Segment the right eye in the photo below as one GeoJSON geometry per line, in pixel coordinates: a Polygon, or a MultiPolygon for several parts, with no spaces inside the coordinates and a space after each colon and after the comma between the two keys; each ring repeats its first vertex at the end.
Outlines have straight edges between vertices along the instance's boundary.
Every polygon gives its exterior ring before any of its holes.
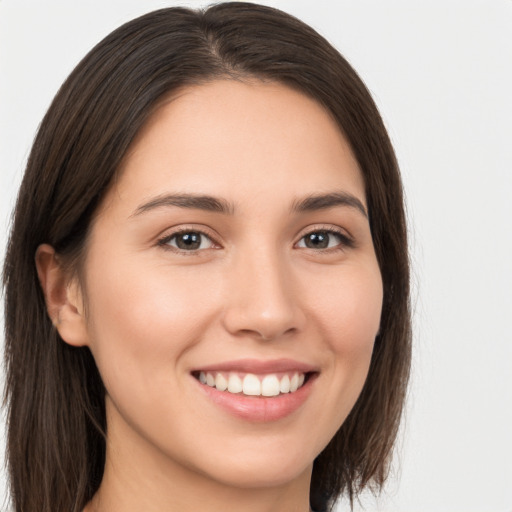
{"type": "Polygon", "coordinates": [[[166,236],[158,241],[159,245],[169,247],[180,251],[193,252],[214,247],[214,243],[210,237],[204,233],[199,231],[187,230],[185,231],[180,231],[166,236]]]}

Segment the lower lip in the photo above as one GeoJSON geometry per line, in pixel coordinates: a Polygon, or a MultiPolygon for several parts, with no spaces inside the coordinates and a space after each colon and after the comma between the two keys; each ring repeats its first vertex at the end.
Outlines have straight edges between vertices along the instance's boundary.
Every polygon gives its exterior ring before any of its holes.
{"type": "Polygon", "coordinates": [[[224,391],[220,391],[215,388],[201,383],[194,378],[203,393],[217,405],[232,415],[238,418],[253,422],[269,422],[278,420],[287,417],[301,407],[301,406],[307,399],[310,393],[316,374],[309,376],[308,380],[296,391],[292,393],[287,393],[272,397],[255,396],[253,397],[241,394],[235,394],[224,391]]]}

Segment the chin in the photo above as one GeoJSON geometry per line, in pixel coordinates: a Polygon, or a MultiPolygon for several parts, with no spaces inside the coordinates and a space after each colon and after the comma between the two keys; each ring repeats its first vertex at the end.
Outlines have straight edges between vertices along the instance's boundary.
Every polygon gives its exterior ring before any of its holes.
{"type": "Polygon", "coordinates": [[[269,457],[265,460],[254,461],[248,460],[244,458],[229,466],[220,465],[215,468],[216,470],[213,476],[219,482],[230,487],[245,489],[249,489],[266,488],[284,486],[300,478],[305,474],[309,476],[311,472],[313,463],[311,460],[306,464],[304,460],[300,465],[282,458],[269,457]]]}
{"type": "Polygon", "coordinates": [[[258,447],[257,442],[253,448],[231,450],[228,448],[221,453],[209,455],[208,460],[202,459],[202,472],[221,483],[237,488],[257,488],[283,486],[305,475],[309,478],[317,452],[311,448],[307,449],[304,442],[295,444],[292,439],[287,441],[282,441],[275,446],[262,444],[258,447]]]}

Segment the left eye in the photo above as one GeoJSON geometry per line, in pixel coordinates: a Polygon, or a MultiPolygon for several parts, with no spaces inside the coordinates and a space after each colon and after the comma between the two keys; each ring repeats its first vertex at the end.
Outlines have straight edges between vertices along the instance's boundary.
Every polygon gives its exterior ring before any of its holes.
{"type": "Polygon", "coordinates": [[[160,242],[161,244],[176,248],[185,251],[192,251],[211,248],[214,245],[212,240],[205,234],[197,231],[185,231],[183,232],[177,233],[167,237],[160,242]]]}
{"type": "Polygon", "coordinates": [[[298,247],[314,249],[327,249],[338,246],[345,245],[347,242],[347,238],[340,234],[333,231],[323,230],[311,232],[301,238],[297,245],[298,247]]]}

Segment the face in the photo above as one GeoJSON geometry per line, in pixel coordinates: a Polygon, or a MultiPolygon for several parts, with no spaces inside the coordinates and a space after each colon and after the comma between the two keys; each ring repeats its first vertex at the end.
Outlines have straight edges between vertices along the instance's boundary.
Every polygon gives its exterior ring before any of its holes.
{"type": "Polygon", "coordinates": [[[314,101],[282,85],[256,82],[244,83],[226,80],[184,89],[160,107],[138,137],[126,157],[119,178],[106,197],[94,221],[88,243],[84,271],[87,340],[105,384],[109,436],[120,458],[125,450],[143,466],[157,463],[173,471],[185,470],[228,485],[249,486],[284,483],[311,469],[312,462],[340,427],[356,401],[366,378],[381,312],[382,284],[367,217],[363,177],[346,141],[329,115],[314,101]]]}

